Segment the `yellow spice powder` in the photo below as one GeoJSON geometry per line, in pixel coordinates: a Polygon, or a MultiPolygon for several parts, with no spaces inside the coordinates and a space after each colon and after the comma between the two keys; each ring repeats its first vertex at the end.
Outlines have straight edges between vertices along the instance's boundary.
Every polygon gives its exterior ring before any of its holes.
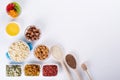
{"type": "Polygon", "coordinates": [[[16,36],[20,31],[19,25],[17,23],[13,22],[9,23],[6,27],[6,31],[8,35],[12,36],[16,36]]]}

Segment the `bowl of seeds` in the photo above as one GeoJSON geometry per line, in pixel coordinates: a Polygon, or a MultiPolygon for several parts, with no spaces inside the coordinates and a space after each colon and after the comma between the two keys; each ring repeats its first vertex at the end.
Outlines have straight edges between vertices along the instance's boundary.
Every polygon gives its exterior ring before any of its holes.
{"type": "Polygon", "coordinates": [[[17,77],[21,76],[22,72],[21,65],[6,65],[6,76],[9,77],[17,77]]]}

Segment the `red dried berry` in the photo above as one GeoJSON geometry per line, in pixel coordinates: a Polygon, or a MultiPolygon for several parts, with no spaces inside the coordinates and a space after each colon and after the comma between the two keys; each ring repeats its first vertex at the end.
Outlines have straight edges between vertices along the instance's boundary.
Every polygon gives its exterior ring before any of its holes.
{"type": "Polygon", "coordinates": [[[6,11],[9,12],[9,11],[14,9],[15,5],[14,3],[9,3],[6,8],[6,11]]]}
{"type": "Polygon", "coordinates": [[[43,67],[43,76],[56,76],[58,72],[58,69],[56,65],[46,65],[44,66],[43,67]]]}

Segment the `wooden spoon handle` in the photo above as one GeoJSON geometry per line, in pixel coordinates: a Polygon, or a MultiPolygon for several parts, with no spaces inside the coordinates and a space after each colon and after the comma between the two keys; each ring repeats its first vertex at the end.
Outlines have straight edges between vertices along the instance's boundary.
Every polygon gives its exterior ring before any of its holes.
{"type": "Polygon", "coordinates": [[[79,80],[82,80],[82,78],[80,74],[76,68],[75,70],[77,77],[78,75],[79,80]]]}
{"type": "Polygon", "coordinates": [[[92,78],[89,72],[88,71],[87,69],[86,72],[86,73],[89,79],[90,80],[92,80],[92,78]]]}
{"type": "Polygon", "coordinates": [[[69,80],[74,80],[72,78],[65,65],[62,61],[61,64],[63,68],[67,75],[68,79],[69,80]]]}

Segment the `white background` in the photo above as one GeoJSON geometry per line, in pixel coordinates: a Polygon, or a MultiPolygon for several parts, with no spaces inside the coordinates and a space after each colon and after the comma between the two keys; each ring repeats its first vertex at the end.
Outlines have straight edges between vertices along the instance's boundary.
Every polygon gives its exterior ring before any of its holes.
{"type": "MultiPolygon", "coordinates": [[[[60,71],[57,77],[46,78],[41,76],[32,78],[30,77],[26,77],[23,75],[19,78],[7,78],[5,74],[5,64],[9,64],[7,59],[5,55],[10,44],[14,41],[20,39],[23,35],[24,34],[24,30],[28,25],[33,24],[40,26],[42,31],[42,35],[40,41],[36,44],[44,43],[48,44],[49,43],[55,42],[59,43],[63,45],[66,51],[67,54],[70,49],[70,51],[74,51],[79,56],[77,60],[79,61],[79,67],[78,67],[80,70],[80,65],[81,61],[87,60],[86,64],[87,63],[94,80],[120,80],[120,4],[119,0],[15,0],[13,1],[17,1],[21,4],[22,8],[22,12],[21,14],[15,21],[19,23],[21,27],[21,32],[18,36],[14,37],[9,37],[5,32],[5,27],[10,20],[11,22],[11,18],[7,16],[6,12],[5,11],[5,7],[8,3],[12,1],[13,0],[0,0],[0,57],[0,80],[53,80],[67,80],[66,74],[64,74],[64,70],[60,69],[60,71]]],[[[85,75],[81,70],[84,80],[88,80],[87,79],[85,75]]],[[[77,78],[73,79],[77,80],[77,78]]],[[[71,72],[73,72],[72,69],[71,72]]]]}

